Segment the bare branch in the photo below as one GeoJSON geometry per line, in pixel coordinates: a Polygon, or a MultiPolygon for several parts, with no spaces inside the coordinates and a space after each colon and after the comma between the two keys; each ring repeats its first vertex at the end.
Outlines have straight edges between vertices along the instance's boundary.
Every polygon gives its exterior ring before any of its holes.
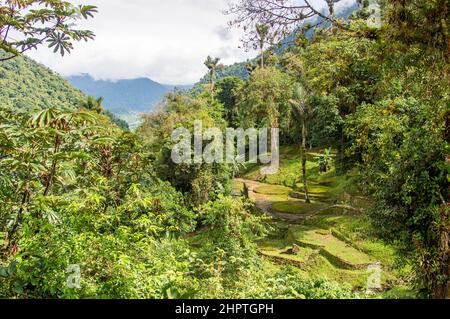
{"type": "Polygon", "coordinates": [[[323,0],[324,7],[328,7],[328,15],[322,12],[311,4],[309,0],[302,0],[302,2],[291,0],[237,0],[229,5],[229,10],[225,11],[225,14],[234,16],[233,20],[229,22],[230,26],[241,28],[246,32],[245,37],[242,41],[247,49],[250,45],[254,47],[258,40],[256,29],[256,25],[265,25],[269,27],[271,31],[267,38],[271,40],[271,45],[275,42],[279,42],[292,33],[299,32],[306,22],[315,17],[320,18],[321,21],[314,23],[318,26],[324,22],[329,22],[340,28],[346,28],[345,24],[334,18],[334,5],[341,0],[323,0]]]}

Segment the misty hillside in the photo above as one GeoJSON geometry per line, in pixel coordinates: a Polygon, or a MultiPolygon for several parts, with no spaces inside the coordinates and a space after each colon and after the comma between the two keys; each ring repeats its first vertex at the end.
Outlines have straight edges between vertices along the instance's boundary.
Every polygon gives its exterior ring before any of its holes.
{"type": "Polygon", "coordinates": [[[164,85],[147,78],[140,78],[134,79],[113,81],[107,80],[96,80],[88,74],[84,74],[67,77],[67,80],[74,86],[86,94],[96,98],[101,97],[105,98],[103,104],[105,108],[129,123],[131,127],[135,127],[140,120],[141,113],[150,113],[158,103],[160,103],[165,95],[176,88],[183,89],[190,89],[192,86],[178,86],[164,85]]]}
{"type": "Polygon", "coordinates": [[[126,113],[131,110],[139,112],[149,112],[172,88],[158,83],[147,78],[141,78],[129,80],[110,81],[100,80],[96,80],[88,74],[72,76],[67,78],[70,83],[85,93],[97,97],[104,97],[104,106],[111,111],[118,114],[126,113]]]}

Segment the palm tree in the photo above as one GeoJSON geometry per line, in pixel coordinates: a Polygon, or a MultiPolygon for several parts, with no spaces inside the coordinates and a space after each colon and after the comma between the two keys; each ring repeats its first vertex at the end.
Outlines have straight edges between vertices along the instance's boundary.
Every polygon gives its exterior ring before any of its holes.
{"type": "Polygon", "coordinates": [[[254,71],[256,70],[257,66],[257,64],[252,61],[248,61],[250,62],[246,63],[245,67],[249,75],[254,71]]]}
{"type": "Polygon", "coordinates": [[[104,108],[103,107],[104,98],[102,97],[100,97],[96,99],[97,109],[100,109],[98,110],[103,111],[104,108]]]}
{"type": "Polygon", "coordinates": [[[264,45],[267,39],[268,33],[269,33],[269,29],[268,26],[260,24],[256,25],[256,30],[258,37],[258,42],[260,51],[261,59],[261,68],[264,68],[264,45]]]}
{"type": "Polygon", "coordinates": [[[88,96],[86,100],[82,102],[81,106],[86,109],[90,110],[95,111],[98,113],[102,113],[103,109],[103,105],[104,98],[102,97],[100,97],[96,99],[94,97],[90,96],[88,96]]]}
{"type": "Polygon", "coordinates": [[[209,55],[204,63],[206,67],[207,67],[209,71],[210,89],[210,91],[212,96],[214,92],[215,80],[217,70],[221,68],[223,66],[219,64],[220,58],[213,58],[210,56],[209,55]]]}
{"type": "Polygon", "coordinates": [[[302,178],[304,187],[305,197],[305,203],[311,203],[309,196],[307,177],[307,172],[306,165],[307,161],[306,152],[306,142],[308,134],[308,125],[312,115],[312,111],[308,105],[307,98],[307,92],[303,85],[297,83],[297,84],[294,90],[294,98],[290,100],[290,101],[298,115],[302,124],[301,156],[302,164],[302,178]]]}

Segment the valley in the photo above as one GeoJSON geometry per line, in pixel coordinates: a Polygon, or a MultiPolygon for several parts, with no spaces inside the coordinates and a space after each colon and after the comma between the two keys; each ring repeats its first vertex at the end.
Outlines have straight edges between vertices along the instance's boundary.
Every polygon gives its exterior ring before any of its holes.
{"type": "MultiPolygon", "coordinates": [[[[218,2],[172,1],[157,4],[146,1],[116,1],[8,0],[0,1],[0,299],[40,300],[215,299],[294,299],[450,299],[450,89],[449,1],[361,0],[340,1],[318,0],[230,0],[226,10],[218,2]],[[148,78],[150,73],[171,83],[198,81],[188,86],[163,85],[148,78]],[[102,74],[107,78],[124,77],[113,81],[97,79],[88,74],[102,74]],[[76,75],[64,78],[53,70],[76,75]]],[[[206,317],[219,309],[179,302],[176,312],[206,317]]],[[[257,302],[231,310],[257,314],[257,302]]],[[[268,301],[266,310],[274,310],[268,301]]]]}

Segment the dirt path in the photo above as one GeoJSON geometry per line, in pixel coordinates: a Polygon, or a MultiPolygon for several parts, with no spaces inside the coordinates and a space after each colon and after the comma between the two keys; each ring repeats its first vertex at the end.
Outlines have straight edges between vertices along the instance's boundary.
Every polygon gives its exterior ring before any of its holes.
{"type": "Polygon", "coordinates": [[[290,223],[297,223],[303,221],[307,216],[300,216],[293,214],[285,213],[281,213],[273,211],[272,206],[272,202],[269,195],[260,194],[255,192],[255,189],[262,186],[266,186],[269,184],[262,183],[255,181],[238,178],[236,181],[245,184],[249,191],[249,198],[254,202],[256,207],[267,214],[271,215],[275,218],[281,219],[289,222],[290,223]]]}

